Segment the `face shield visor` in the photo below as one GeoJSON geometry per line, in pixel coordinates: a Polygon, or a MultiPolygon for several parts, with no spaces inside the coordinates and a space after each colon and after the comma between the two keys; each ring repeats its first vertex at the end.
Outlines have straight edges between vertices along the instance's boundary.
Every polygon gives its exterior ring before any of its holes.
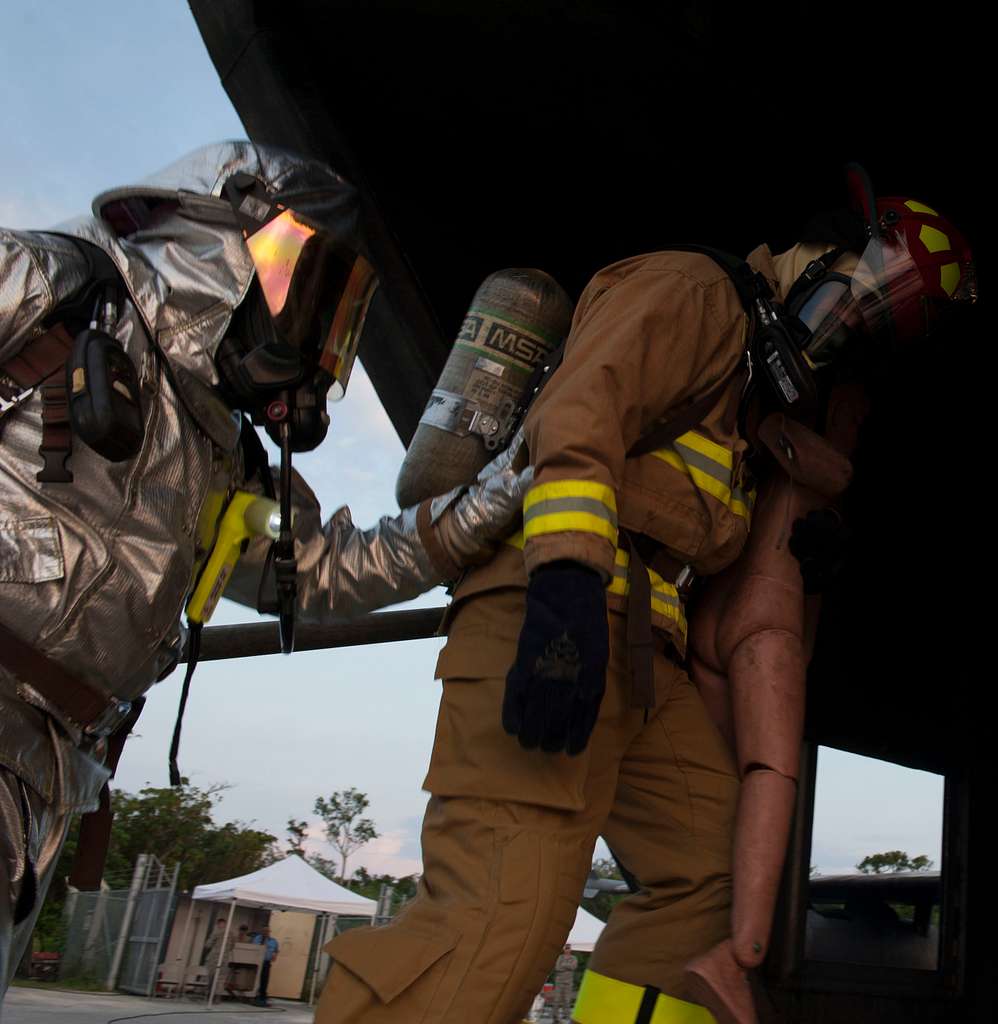
{"type": "Polygon", "coordinates": [[[792,311],[806,326],[811,334],[802,351],[813,370],[825,367],[842,358],[862,353],[863,348],[891,353],[908,344],[928,336],[944,313],[955,302],[974,301],[972,265],[954,263],[927,274],[902,232],[892,232],[870,239],[858,260],[848,254],[804,296],[792,311]],[[855,262],[850,272],[843,273],[841,263],[855,262]]]}
{"type": "Polygon", "coordinates": [[[302,380],[312,379],[316,388],[336,402],[345,395],[370,302],[379,282],[369,261],[338,236],[301,213],[273,200],[254,177],[239,175],[225,184],[225,192],[238,218],[277,337],[284,344],[296,350],[302,366],[302,380]]]}

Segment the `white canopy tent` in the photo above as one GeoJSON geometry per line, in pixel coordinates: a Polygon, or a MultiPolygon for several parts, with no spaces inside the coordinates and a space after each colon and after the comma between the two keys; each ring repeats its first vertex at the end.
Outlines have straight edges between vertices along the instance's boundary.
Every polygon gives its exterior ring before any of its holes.
{"type": "MultiPolygon", "coordinates": [[[[209,995],[209,1006],[213,1001],[223,955],[230,931],[236,905],[267,909],[307,911],[321,915],[340,915],[374,917],[377,905],[375,901],[361,896],[330,880],[310,866],[300,856],[292,855],[267,867],[240,877],[195,887],[191,899],[230,904],[224,937],[219,945],[218,959],[209,995]]],[[[313,964],[313,978],[312,995],[314,999],[315,964],[313,964]]]]}
{"type": "Polygon", "coordinates": [[[566,942],[571,945],[573,951],[586,952],[592,952],[599,936],[605,926],[603,922],[580,906],[577,910],[575,921],[566,942]]]}
{"type": "Polygon", "coordinates": [[[373,917],[376,910],[376,902],[356,894],[325,877],[297,855],[291,855],[267,867],[240,877],[196,887],[192,895],[193,900],[207,900],[215,902],[234,902],[239,905],[274,909],[295,909],[324,913],[373,917]]]}

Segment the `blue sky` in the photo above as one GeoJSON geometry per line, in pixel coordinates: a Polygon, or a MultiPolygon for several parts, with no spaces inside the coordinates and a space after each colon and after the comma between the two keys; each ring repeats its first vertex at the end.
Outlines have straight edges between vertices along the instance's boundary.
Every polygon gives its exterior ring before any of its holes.
{"type": "MultiPolygon", "coordinates": [[[[208,57],[187,5],[179,0],[45,0],[4,0],[0,60],[3,102],[0,106],[0,226],[39,229],[88,210],[92,195],[109,186],[133,182],[207,142],[246,135],[208,57]]],[[[229,783],[217,817],[252,821],[282,837],[288,816],[313,821],[313,850],[329,855],[310,810],[316,796],[352,785],[366,792],[382,837],[352,857],[351,865],[398,874],[419,870],[418,828],[426,798],[420,788],[431,745],[440,686],[431,677],[440,639],[409,643],[202,664],[195,677],[184,725],[180,767],[196,784],[229,783]]],[[[830,751],[821,754],[813,862],[824,875],[849,870],[863,855],[891,848],[939,859],[942,783],[938,778],[830,751]]],[[[331,408],[334,429],[321,449],[296,460],[328,514],[345,502],[362,527],[395,510],[394,481],[404,452],[364,373],[356,370],[346,400],[331,408]]],[[[166,759],[181,680],[179,671],[152,690],[136,735],[127,743],[116,783],[127,790],[167,783],[166,759]]],[[[212,624],[251,620],[256,613],[224,601],[212,624]]],[[[446,596],[436,591],[415,604],[441,604],[446,596]]]]}

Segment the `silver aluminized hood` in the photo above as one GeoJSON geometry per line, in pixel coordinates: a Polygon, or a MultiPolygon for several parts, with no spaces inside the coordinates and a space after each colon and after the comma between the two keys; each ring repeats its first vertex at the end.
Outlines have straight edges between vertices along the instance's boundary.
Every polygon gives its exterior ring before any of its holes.
{"type": "Polygon", "coordinates": [[[235,310],[245,296],[254,276],[253,265],[227,200],[222,197],[222,188],[228,177],[240,172],[256,176],[282,201],[331,230],[354,250],[367,251],[359,234],[358,191],[328,166],[273,147],[259,146],[247,141],[231,141],[204,146],[136,185],[111,189],[98,195],[92,205],[94,218],[81,217],[55,227],[54,232],[81,238],[100,246],[115,262],[155,344],[168,361],[186,404],[215,440],[229,442],[225,413],[217,407],[209,388],[218,381],[213,357],[235,310]]]}

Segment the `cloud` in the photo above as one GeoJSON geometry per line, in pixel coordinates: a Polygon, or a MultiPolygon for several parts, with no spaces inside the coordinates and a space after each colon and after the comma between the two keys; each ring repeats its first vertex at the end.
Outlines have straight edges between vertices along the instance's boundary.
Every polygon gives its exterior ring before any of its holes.
{"type": "MultiPolygon", "coordinates": [[[[422,863],[419,857],[419,834],[420,818],[406,819],[403,827],[386,832],[357,850],[348,857],[347,870],[349,875],[362,866],[372,874],[389,874],[398,878],[422,873],[422,863]]],[[[310,822],[306,831],[305,850],[310,855],[317,854],[339,864],[340,854],[325,838],[322,822],[310,822]]]]}

